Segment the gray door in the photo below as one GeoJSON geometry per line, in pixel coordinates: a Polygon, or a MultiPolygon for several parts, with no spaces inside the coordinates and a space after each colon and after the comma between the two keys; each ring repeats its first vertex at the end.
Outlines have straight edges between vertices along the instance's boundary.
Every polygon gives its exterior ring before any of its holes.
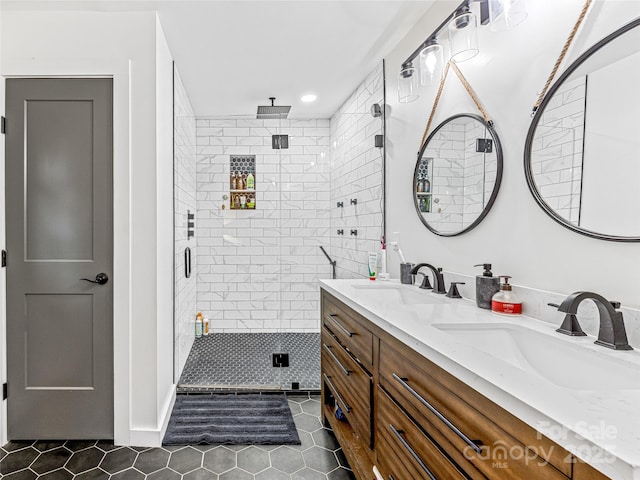
{"type": "Polygon", "coordinates": [[[112,174],[112,81],[108,79],[7,79],[6,84],[6,155],[7,309],[8,439],[50,439],[113,438],[113,301],[112,279],[95,284],[97,273],[112,275],[113,253],[112,174]]]}

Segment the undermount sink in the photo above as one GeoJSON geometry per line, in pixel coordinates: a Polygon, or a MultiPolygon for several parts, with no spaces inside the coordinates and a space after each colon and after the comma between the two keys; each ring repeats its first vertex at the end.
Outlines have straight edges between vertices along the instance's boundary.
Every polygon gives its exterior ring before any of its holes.
{"type": "Polygon", "coordinates": [[[445,303],[441,296],[436,296],[428,292],[417,289],[417,287],[397,284],[390,284],[371,282],[371,284],[361,285],[354,285],[353,288],[357,289],[359,294],[366,297],[367,300],[376,303],[413,305],[424,304],[432,304],[445,303]]]}
{"type": "MultiPolygon", "coordinates": [[[[506,323],[492,324],[451,324],[437,323],[432,326],[450,335],[458,341],[480,350],[524,371],[534,374],[561,387],[577,390],[631,390],[640,389],[640,366],[626,361],[622,358],[627,355],[636,356],[638,352],[615,352],[620,358],[615,358],[605,352],[600,352],[525,327],[506,323]]],[[[577,338],[575,342],[584,342],[584,338],[577,338]]]]}

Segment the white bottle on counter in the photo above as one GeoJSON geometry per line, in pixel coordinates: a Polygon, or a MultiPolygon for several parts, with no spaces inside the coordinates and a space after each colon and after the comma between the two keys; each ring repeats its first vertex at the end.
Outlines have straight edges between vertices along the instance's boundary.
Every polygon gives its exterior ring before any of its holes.
{"type": "Polygon", "coordinates": [[[389,275],[387,271],[387,266],[386,245],[383,239],[381,243],[381,249],[378,255],[378,269],[377,278],[384,281],[389,280],[389,275]]]}
{"type": "Polygon", "coordinates": [[[492,312],[502,315],[515,316],[522,314],[522,303],[518,296],[512,291],[512,287],[509,283],[510,276],[503,275],[498,277],[501,279],[500,291],[495,294],[492,298],[491,305],[492,312]],[[505,281],[502,283],[502,278],[505,281]]]}

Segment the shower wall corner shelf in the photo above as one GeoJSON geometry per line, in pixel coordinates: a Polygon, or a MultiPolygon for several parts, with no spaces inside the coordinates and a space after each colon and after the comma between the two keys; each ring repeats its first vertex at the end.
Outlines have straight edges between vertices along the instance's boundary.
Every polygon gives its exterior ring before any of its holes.
{"type": "Polygon", "coordinates": [[[255,155],[230,155],[230,175],[229,180],[230,202],[230,209],[235,210],[254,210],[256,207],[256,168],[255,155]]]}

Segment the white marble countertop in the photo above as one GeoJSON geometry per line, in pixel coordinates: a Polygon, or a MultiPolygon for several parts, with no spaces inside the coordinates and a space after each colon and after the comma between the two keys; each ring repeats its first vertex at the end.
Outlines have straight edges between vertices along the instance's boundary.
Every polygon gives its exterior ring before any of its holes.
{"type": "MultiPolygon", "coordinates": [[[[320,280],[320,287],[336,297],[378,326],[443,368],[532,427],[614,480],[640,480],[640,389],[629,388],[613,390],[598,387],[598,378],[588,364],[571,364],[571,357],[557,368],[582,377],[588,386],[593,379],[594,389],[574,389],[561,386],[539,375],[528,372],[457,339],[455,335],[436,328],[432,324],[459,323],[484,325],[493,324],[509,324],[523,326],[567,343],[568,351],[577,346],[585,349],[596,364],[613,359],[640,376],[640,351],[614,351],[593,344],[594,337],[570,337],[554,332],[558,326],[526,316],[506,317],[476,307],[475,303],[465,299],[452,299],[394,281],[387,282],[375,281],[376,287],[390,286],[408,290],[411,295],[424,295],[428,302],[435,297],[433,304],[408,304],[378,301],[367,287],[375,283],[367,279],[357,280],[320,280]]],[[[541,348],[540,356],[552,356],[556,354],[541,348]]],[[[629,384],[640,385],[639,377],[630,379],[629,384]]]]}

